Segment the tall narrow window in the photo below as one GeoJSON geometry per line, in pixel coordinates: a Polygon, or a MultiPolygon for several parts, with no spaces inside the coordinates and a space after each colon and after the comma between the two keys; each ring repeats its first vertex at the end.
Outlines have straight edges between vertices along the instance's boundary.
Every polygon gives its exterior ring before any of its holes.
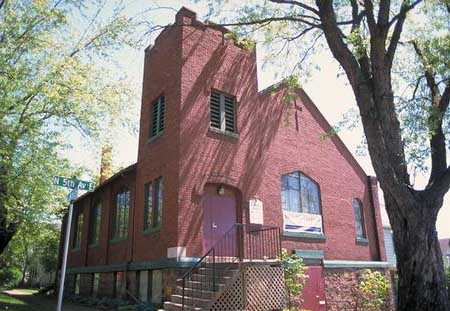
{"type": "Polygon", "coordinates": [[[165,96],[161,96],[152,104],[151,111],[152,119],[151,117],[152,122],[150,134],[150,138],[158,135],[163,132],[165,124],[165,96]]]}
{"type": "Polygon", "coordinates": [[[162,215],[163,195],[163,189],[162,178],[158,178],[158,179],[150,183],[145,184],[144,189],[145,196],[144,217],[144,231],[148,231],[150,230],[159,228],[161,224],[162,215]]]}
{"type": "Polygon", "coordinates": [[[75,249],[79,248],[81,244],[82,233],[83,223],[83,213],[80,211],[79,211],[76,217],[74,224],[74,228],[73,233],[74,233],[73,238],[73,243],[72,247],[75,249]]]}
{"type": "Polygon", "coordinates": [[[101,208],[102,206],[100,201],[98,201],[92,206],[91,211],[90,219],[89,234],[89,245],[94,245],[98,244],[100,232],[101,218],[101,208]]]}
{"type": "Polygon", "coordinates": [[[114,217],[113,235],[113,239],[118,239],[125,238],[128,234],[128,223],[130,204],[130,190],[125,190],[117,194],[116,199],[116,205],[114,217]]]}
{"type": "Polygon", "coordinates": [[[234,97],[226,95],[217,91],[212,90],[210,100],[210,127],[226,132],[236,133],[236,102],[234,97]]]}
{"type": "Polygon", "coordinates": [[[366,238],[366,234],[364,222],[364,214],[362,202],[358,199],[353,199],[352,203],[355,216],[355,226],[357,238],[365,239],[366,238]]]}

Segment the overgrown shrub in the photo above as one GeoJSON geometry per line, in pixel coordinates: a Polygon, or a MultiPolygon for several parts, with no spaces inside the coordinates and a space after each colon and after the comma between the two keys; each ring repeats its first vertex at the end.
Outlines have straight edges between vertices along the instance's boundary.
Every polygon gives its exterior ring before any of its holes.
{"type": "Polygon", "coordinates": [[[22,273],[19,268],[11,267],[5,267],[1,269],[0,270],[0,288],[9,288],[17,286],[21,279],[22,273]]]}
{"type": "Polygon", "coordinates": [[[284,311],[299,311],[300,309],[301,301],[300,297],[304,287],[307,278],[306,271],[306,267],[303,261],[300,257],[295,254],[290,254],[283,248],[281,258],[284,272],[284,276],[286,288],[288,296],[288,308],[284,311]]]}
{"type": "Polygon", "coordinates": [[[390,286],[388,278],[380,271],[374,271],[369,269],[365,269],[362,273],[357,290],[357,300],[358,310],[371,311],[376,311],[380,310],[389,303],[389,292],[390,286]]]}

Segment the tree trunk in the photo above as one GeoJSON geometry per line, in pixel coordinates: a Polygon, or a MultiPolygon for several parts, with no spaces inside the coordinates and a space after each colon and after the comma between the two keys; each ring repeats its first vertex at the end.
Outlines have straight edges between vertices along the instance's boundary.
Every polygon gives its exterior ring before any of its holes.
{"type": "Polygon", "coordinates": [[[442,204],[442,198],[431,202],[419,198],[416,206],[400,206],[401,202],[385,191],[386,206],[394,234],[394,242],[397,256],[398,282],[398,311],[450,311],[449,299],[445,284],[445,277],[443,265],[443,260],[439,244],[435,225],[437,214],[442,204]],[[403,214],[402,211],[409,211],[403,214]]]}

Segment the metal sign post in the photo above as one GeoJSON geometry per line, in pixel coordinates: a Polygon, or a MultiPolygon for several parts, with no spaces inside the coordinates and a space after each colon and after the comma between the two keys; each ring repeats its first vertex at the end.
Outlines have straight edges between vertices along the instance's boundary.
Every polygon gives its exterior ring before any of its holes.
{"type": "Polygon", "coordinates": [[[65,237],[62,262],[60,280],[59,289],[58,294],[57,311],[62,311],[62,304],[66,271],[69,245],[72,220],[73,212],[73,202],[77,199],[79,189],[84,190],[93,190],[95,184],[90,182],[83,181],[75,179],[71,179],[58,176],[55,176],[53,181],[54,185],[60,186],[72,189],[68,196],[69,202],[70,202],[66,227],[65,233],[65,237]]]}

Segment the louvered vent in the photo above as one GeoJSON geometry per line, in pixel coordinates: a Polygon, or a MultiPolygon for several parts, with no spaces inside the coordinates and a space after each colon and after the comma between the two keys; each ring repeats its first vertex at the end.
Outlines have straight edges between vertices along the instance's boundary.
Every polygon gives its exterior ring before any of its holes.
{"type": "Polygon", "coordinates": [[[210,126],[225,132],[236,132],[236,112],[235,101],[234,97],[228,96],[217,91],[212,91],[210,101],[210,126]]]}
{"type": "Polygon", "coordinates": [[[231,132],[235,132],[235,107],[234,98],[226,96],[224,96],[225,106],[224,104],[225,112],[225,130],[231,132]]]}
{"type": "Polygon", "coordinates": [[[159,132],[161,132],[164,130],[165,122],[165,97],[163,96],[161,96],[159,102],[160,109],[159,114],[159,132]]]}
{"type": "Polygon", "coordinates": [[[165,98],[164,96],[160,96],[153,104],[151,114],[152,112],[152,123],[150,136],[153,137],[163,132],[165,123],[165,98]]]}
{"type": "Polygon", "coordinates": [[[221,119],[220,98],[220,93],[213,91],[212,90],[210,101],[210,123],[211,127],[219,129],[221,129],[221,119]]]}

